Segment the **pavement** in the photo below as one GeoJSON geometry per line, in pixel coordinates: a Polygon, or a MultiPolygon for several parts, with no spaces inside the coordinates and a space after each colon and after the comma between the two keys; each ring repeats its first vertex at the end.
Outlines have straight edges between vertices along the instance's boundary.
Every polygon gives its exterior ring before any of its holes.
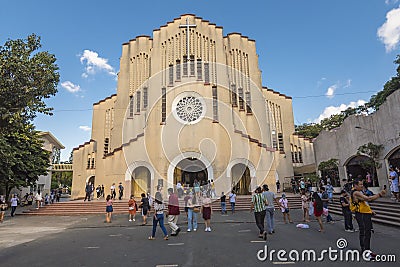
{"type": "MultiPolygon", "coordinates": [[[[302,251],[312,249],[319,255],[323,249],[338,249],[338,240],[341,239],[341,246],[345,243],[344,252],[358,249],[358,233],[345,233],[341,216],[334,216],[335,224],[325,224],[326,232],[319,234],[316,220],[309,223],[310,229],[296,229],[296,224],[302,223],[301,210],[292,210],[291,214],[295,224],[284,224],[280,212],[276,212],[276,233],[269,236],[266,242],[258,238],[258,233],[253,214],[245,211],[224,215],[217,213],[212,214],[212,233],[204,232],[203,220],[199,218],[199,231],[188,233],[184,214],[180,215],[178,223],[183,231],[176,237],[172,237],[167,241],[163,240],[161,229],[157,227],[156,240],[151,241],[147,239],[151,231],[151,226],[140,226],[141,221],[138,215],[135,222],[129,222],[127,214],[114,215],[112,223],[106,224],[102,215],[79,216],[24,216],[18,215],[12,218],[7,216],[4,223],[0,225],[0,266],[68,266],[159,266],[257,266],[280,265],[309,266],[339,266],[344,264],[348,266],[398,266],[397,262],[377,262],[330,260],[326,253],[320,262],[282,260],[277,257],[277,250],[286,250],[286,258],[292,250],[302,251]],[[265,250],[271,258],[263,259],[265,250]]],[[[394,255],[399,262],[399,252],[400,236],[397,228],[375,224],[371,245],[375,253],[385,256],[394,255]]]]}

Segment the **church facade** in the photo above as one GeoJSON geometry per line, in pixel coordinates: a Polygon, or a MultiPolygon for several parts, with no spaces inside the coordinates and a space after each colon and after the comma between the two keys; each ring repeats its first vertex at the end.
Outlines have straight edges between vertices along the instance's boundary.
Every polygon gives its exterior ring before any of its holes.
{"type": "Polygon", "coordinates": [[[223,34],[223,28],[191,14],[185,14],[153,31],[153,36],[139,36],[122,45],[117,93],[93,104],[92,139],[73,150],[73,174],[72,197],[76,198],[85,196],[85,184],[104,185],[106,196],[112,183],[118,185],[121,181],[125,189],[124,197],[137,196],[144,192],[154,193],[158,189],[165,191],[179,182],[185,186],[192,187],[195,180],[203,184],[213,180],[217,194],[230,192],[233,188],[238,194],[249,194],[256,186],[266,183],[274,190],[277,179],[293,176],[292,147],[294,124],[291,97],[262,86],[261,73],[258,64],[255,41],[238,33],[223,34]]]}

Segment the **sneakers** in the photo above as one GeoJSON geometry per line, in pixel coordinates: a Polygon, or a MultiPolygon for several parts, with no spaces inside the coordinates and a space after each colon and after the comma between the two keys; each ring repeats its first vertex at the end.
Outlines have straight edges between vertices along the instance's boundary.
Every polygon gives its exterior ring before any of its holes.
{"type": "Polygon", "coordinates": [[[132,219],[129,219],[129,222],[132,222],[132,219]]]}
{"type": "Polygon", "coordinates": [[[135,218],[133,218],[132,221],[135,221],[135,218]]]}
{"type": "Polygon", "coordinates": [[[198,230],[196,228],[192,230],[195,232],[198,230]]]}
{"type": "Polygon", "coordinates": [[[176,231],[175,235],[177,236],[181,230],[179,227],[176,231]]]}
{"type": "Polygon", "coordinates": [[[205,228],[205,232],[211,232],[211,228],[210,227],[206,227],[208,228],[205,228]]]}
{"type": "Polygon", "coordinates": [[[355,231],[356,230],[346,229],[344,230],[347,232],[349,232],[354,233],[355,231]]]}
{"type": "Polygon", "coordinates": [[[187,232],[191,232],[191,229],[187,229],[187,232]]]}

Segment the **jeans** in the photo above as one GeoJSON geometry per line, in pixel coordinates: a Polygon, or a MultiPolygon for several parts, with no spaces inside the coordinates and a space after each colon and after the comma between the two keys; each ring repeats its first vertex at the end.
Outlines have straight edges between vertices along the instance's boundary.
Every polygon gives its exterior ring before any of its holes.
{"type": "Polygon", "coordinates": [[[164,225],[164,214],[157,214],[155,219],[154,215],[153,218],[153,224],[152,233],[152,237],[155,237],[156,230],[157,224],[158,222],[164,234],[164,236],[167,236],[168,234],[166,229],[164,225]]]}
{"type": "Polygon", "coordinates": [[[356,212],[355,215],[359,228],[359,236],[360,246],[362,251],[366,250],[370,250],[370,241],[371,237],[372,221],[371,219],[373,214],[361,213],[356,212]]]}
{"type": "Polygon", "coordinates": [[[233,214],[235,211],[235,202],[230,202],[231,206],[231,210],[233,214]]]}
{"type": "Polygon", "coordinates": [[[198,217],[197,213],[193,212],[193,208],[189,208],[188,211],[188,230],[197,229],[198,226],[197,221],[197,217],[198,217]],[[192,227],[193,224],[193,229],[192,227]]]}
{"type": "Polygon", "coordinates": [[[16,210],[17,206],[11,206],[11,216],[13,217],[16,210]]]}
{"type": "Polygon", "coordinates": [[[267,206],[266,211],[266,218],[268,230],[269,233],[272,233],[274,230],[274,209],[273,207],[269,208],[267,206]]]}
{"type": "Polygon", "coordinates": [[[221,202],[221,213],[224,214],[226,213],[226,202],[221,202]]]}
{"type": "Polygon", "coordinates": [[[260,212],[254,212],[256,224],[259,229],[261,235],[262,233],[263,235],[264,229],[264,221],[266,213],[266,211],[264,210],[260,212]]]}
{"type": "Polygon", "coordinates": [[[342,210],[344,217],[344,222],[346,231],[347,230],[353,230],[352,218],[352,214],[350,210],[342,210]]]}

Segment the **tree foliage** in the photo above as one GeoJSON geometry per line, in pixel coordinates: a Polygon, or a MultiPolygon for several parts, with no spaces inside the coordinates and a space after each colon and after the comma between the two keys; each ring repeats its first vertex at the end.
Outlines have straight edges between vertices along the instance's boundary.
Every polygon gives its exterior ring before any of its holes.
{"type": "Polygon", "coordinates": [[[17,187],[34,184],[39,175],[47,174],[51,154],[42,148],[43,142],[32,123],[38,112],[51,115],[51,108],[47,106],[44,100],[56,94],[59,78],[58,67],[55,63],[55,56],[43,51],[37,51],[41,48],[40,37],[33,34],[24,39],[8,40],[0,49],[0,164],[0,187],[5,190],[7,196],[12,187],[17,187]]]}

